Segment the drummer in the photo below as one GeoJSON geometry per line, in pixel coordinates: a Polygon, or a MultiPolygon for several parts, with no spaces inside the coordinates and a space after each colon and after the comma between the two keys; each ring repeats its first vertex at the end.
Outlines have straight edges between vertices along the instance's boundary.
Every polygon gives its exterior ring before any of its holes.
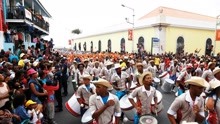
{"type": "Polygon", "coordinates": [[[144,73],[143,64],[141,63],[137,63],[136,66],[136,70],[133,81],[134,82],[136,83],[137,81],[137,86],[140,86],[139,80],[140,76],[144,73]]]}
{"type": "Polygon", "coordinates": [[[188,80],[184,82],[189,85],[189,90],[176,98],[171,105],[167,112],[170,123],[173,124],[181,123],[184,121],[191,122],[195,122],[202,123],[205,118],[204,105],[204,100],[202,96],[200,96],[200,95],[208,85],[208,84],[203,78],[194,76],[196,77],[192,77],[188,80]],[[177,116],[175,120],[175,115],[177,115],[177,116]]]}
{"type": "Polygon", "coordinates": [[[76,95],[77,101],[79,102],[81,109],[80,107],[81,113],[82,116],[88,108],[89,104],[89,97],[93,94],[95,93],[95,88],[94,84],[90,83],[90,81],[91,81],[93,77],[88,74],[84,74],[83,76],[82,74],[83,84],[80,86],[79,87],[75,95],[76,95]]]}
{"type": "MultiPolygon", "coordinates": [[[[153,98],[154,100],[154,102],[157,103],[156,89],[155,88],[151,86],[153,81],[152,74],[151,72],[144,72],[139,79],[140,79],[139,82],[143,85],[133,90],[131,94],[129,96],[129,100],[134,107],[135,107],[137,111],[137,115],[136,113],[134,123],[137,124],[140,116],[148,114],[152,114],[151,111],[151,102],[153,98]],[[134,98],[137,98],[137,103],[135,103],[134,98]]],[[[157,104],[156,103],[154,107],[157,108],[157,104]]]]}
{"type": "Polygon", "coordinates": [[[117,95],[119,99],[123,97],[127,92],[128,91],[130,90],[130,85],[131,85],[130,81],[130,77],[126,72],[121,70],[121,68],[120,64],[116,63],[118,64],[115,64],[115,73],[113,73],[113,75],[111,77],[111,81],[113,85],[113,87],[116,91],[116,95],[117,95]],[[128,85],[125,84],[128,83],[128,85]]]}
{"type": "Polygon", "coordinates": [[[89,107],[91,110],[92,118],[95,119],[98,124],[108,124],[112,122],[114,116],[115,118],[115,123],[113,124],[119,124],[119,122],[121,114],[121,110],[117,96],[108,92],[109,91],[107,90],[112,88],[112,85],[106,80],[99,78],[98,81],[95,81],[93,82],[96,87],[96,94],[93,94],[89,99],[89,107]]]}

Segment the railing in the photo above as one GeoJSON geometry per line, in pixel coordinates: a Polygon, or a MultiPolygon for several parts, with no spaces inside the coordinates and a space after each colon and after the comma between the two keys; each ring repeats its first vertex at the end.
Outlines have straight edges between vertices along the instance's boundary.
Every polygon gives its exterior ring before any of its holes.
{"type": "Polygon", "coordinates": [[[38,14],[34,14],[34,13],[26,9],[22,6],[9,6],[11,7],[7,7],[7,15],[6,19],[25,19],[32,22],[36,25],[45,30],[49,32],[49,24],[48,22],[44,20],[42,16],[38,14]]]}

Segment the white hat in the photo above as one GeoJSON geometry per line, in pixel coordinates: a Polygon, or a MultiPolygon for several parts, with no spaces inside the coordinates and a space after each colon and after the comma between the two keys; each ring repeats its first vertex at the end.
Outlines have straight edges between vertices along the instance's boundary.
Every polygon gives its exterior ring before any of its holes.
{"type": "Polygon", "coordinates": [[[92,80],[94,78],[92,76],[88,74],[84,74],[84,76],[83,74],[81,78],[84,79],[84,78],[92,80]]]}
{"type": "Polygon", "coordinates": [[[113,65],[113,62],[109,61],[108,60],[105,64],[106,66],[113,65]]]}
{"type": "Polygon", "coordinates": [[[216,67],[213,71],[213,75],[214,75],[220,72],[220,68],[218,67],[216,67]]]}
{"type": "Polygon", "coordinates": [[[24,63],[29,63],[31,61],[28,59],[24,59],[24,63]]]}
{"type": "Polygon", "coordinates": [[[26,54],[22,53],[20,54],[20,58],[21,58],[26,54]]]}
{"type": "Polygon", "coordinates": [[[209,82],[211,89],[214,89],[220,86],[220,81],[216,79],[213,79],[209,82]]]}
{"type": "Polygon", "coordinates": [[[94,85],[102,85],[108,88],[112,88],[112,86],[107,80],[100,78],[96,81],[92,81],[94,85]]]}
{"type": "Polygon", "coordinates": [[[117,64],[114,64],[114,68],[117,69],[117,68],[121,68],[121,65],[119,63],[115,63],[117,64]]]}
{"type": "Polygon", "coordinates": [[[39,61],[34,61],[33,64],[34,68],[35,67],[38,65],[39,61]]]}
{"type": "Polygon", "coordinates": [[[209,87],[209,85],[206,80],[200,77],[194,76],[184,82],[187,84],[196,85],[196,86],[205,87],[203,88],[209,87]]]}
{"type": "Polygon", "coordinates": [[[128,56],[124,56],[124,59],[128,59],[128,56]]]}

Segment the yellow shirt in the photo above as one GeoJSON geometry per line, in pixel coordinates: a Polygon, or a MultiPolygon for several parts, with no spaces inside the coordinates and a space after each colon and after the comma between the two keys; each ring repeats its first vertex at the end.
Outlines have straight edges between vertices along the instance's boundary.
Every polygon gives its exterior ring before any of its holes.
{"type": "Polygon", "coordinates": [[[160,63],[160,58],[155,58],[155,65],[159,65],[160,63]]]}
{"type": "Polygon", "coordinates": [[[25,64],[23,59],[21,59],[20,61],[19,59],[18,65],[22,67],[24,67],[25,64]]]}

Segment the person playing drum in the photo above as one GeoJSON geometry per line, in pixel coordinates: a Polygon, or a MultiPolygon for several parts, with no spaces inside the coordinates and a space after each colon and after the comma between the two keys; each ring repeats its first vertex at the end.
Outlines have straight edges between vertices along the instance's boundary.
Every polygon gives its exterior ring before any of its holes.
{"type": "MultiPolygon", "coordinates": [[[[144,72],[139,79],[139,83],[140,81],[143,85],[133,90],[132,92],[129,96],[129,100],[134,107],[136,108],[137,112],[137,114],[135,116],[134,123],[137,124],[138,124],[139,117],[144,115],[151,114],[151,102],[153,98],[154,100],[154,102],[157,103],[156,89],[155,88],[151,86],[153,81],[152,74],[151,72],[144,72]],[[137,98],[137,103],[135,103],[134,98],[137,98]]],[[[156,105],[153,107],[157,108],[157,104],[153,104],[156,105]]]]}
{"type": "Polygon", "coordinates": [[[176,98],[173,102],[169,108],[167,112],[168,116],[169,119],[171,124],[176,124],[180,123],[180,124],[184,121],[191,122],[195,122],[202,123],[205,118],[204,105],[204,98],[201,96],[200,96],[206,87],[208,87],[208,84],[203,78],[195,76],[193,77],[192,77],[188,80],[184,82],[188,85],[189,85],[189,91],[188,91],[177,97],[176,98]],[[177,115],[177,116],[175,119],[175,115],[177,115]]]}
{"type": "Polygon", "coordinates": [[[86,75],[82,75],[83,83],[78,89],[75,95],[76,95],[77,101],[79,102],[81,109],[80,107],[81,113],[82,116],[88,108],[89,104],[89,97],[93,94],[95,93],[95,88],[94,84],[90,83],[91,79],[92,81],[92,76],[88,75],[90,74],[84,74],[86,75]]]}
{"type": "Polygon", "coordinates": [[[91,110],[92,118],[99,124],[108,124],[112,123],[113,117],[115,117],[115,123],[113,124],[119,124],[119,122],[121,114],[121,109],[119,103],[119,99],[113,94],[107,91],[112,88],[112,85],[106,80],[99,78],[98,81],[93,81],[93,82],[96,87],[96,94],[93,94],[89,99],[89,109],[91,110]]]}

